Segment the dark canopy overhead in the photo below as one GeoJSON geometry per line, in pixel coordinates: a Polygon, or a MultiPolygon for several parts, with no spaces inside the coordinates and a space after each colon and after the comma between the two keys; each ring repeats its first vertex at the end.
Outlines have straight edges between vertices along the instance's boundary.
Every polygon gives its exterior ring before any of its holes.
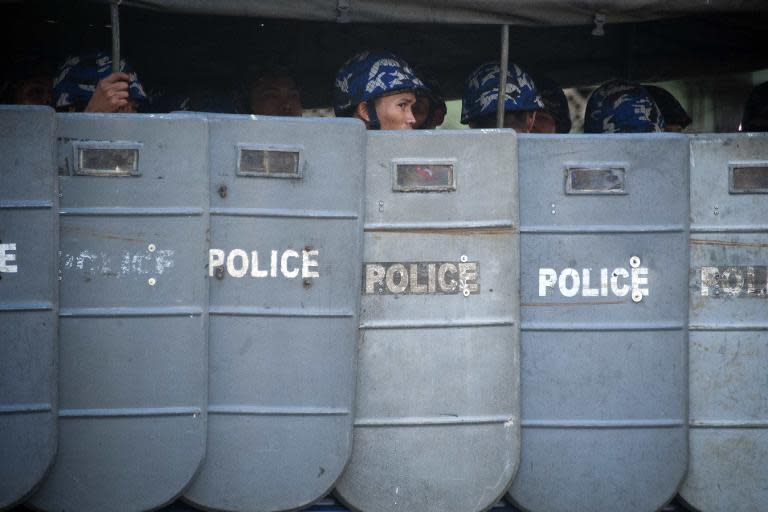
{"type": "Polygon", "coordinates": [[[254,17],[324,21],[375,23],[439,23],[462,24],[502,24],[548,26],[580,25],[592,23],[596,15],[600,15],[609,23],[639,22],[680,16],[768,10],[768,3],[764,0],[512,0],[287,0],[121,0],[124,5],[142,7],[168,11],[254,17]]]}
{"type": "MultiPolygon", "coordinates": [[[[306,107],[328,106],[335,71],[351,54],[364,49],[386,49],[397,53],[416,67],[430,71],[442,84],[449,99],[460,97],[465,77],[480,63],[499,58],[499,27],[487,23],[514,22],[510,30],[510,59],[535,74],[545,74],[563,86],[593,85],[614,78],[655,81],[718,75],[768,68],[768,53],[763,49],[768,36],[768,1],[678,0],[575,1],[537,0],[448,0],[444,1],[328,0],[261,1],[252,0],[123,0],[120,6],[122,51],[149,89],[182,90],[202,84],[207,89],[221,91],[235,88],[251,67],[286,66],[295,72],[306,107]],[[375,23],[337,23],[339,8],[348,7],[349,21],[379,21],[375,23]],[[599,10],[605,17],[604,31],[598,31],[593,18],[599,10]]],[[[42,0],[18,2],[0,1],[0,42],[6,50],[0,63],[4,70],[14,70],[31,55],[59,63],[66,55],[94,48],[111,49],[109,8],[105,0],[42,0]]]]}

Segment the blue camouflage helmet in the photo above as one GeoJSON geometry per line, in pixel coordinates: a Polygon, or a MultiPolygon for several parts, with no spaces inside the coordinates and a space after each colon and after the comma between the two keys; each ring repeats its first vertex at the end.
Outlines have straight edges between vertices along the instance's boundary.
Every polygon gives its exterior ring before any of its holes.
{"type": "MultiPolygon", "coordinates": [[[[75,56],[69,56],[59,68],[53,82],[53,89],[54,107],[58,108],[87,103],[93,95],[98,82],[112,73],[112,63],[111,56],[104,52],[94,52],[75,56]]],[[[139,103],[147,102],[147,96],[135,73],[125,61],[121,59],[120,70],[129,75],[129,97],[139,103]]]]}
{"type": "Polygon", "coordinates": [[[668,91],[661,87],[646,84],[644,86],[658,106],[667,125],[674,124],[679,125],[684,129],[691,124],[692,119],[677,99],[668,91]]]}
{"type": "Polygon", "coordinates": [[[426,90],[426,86],[416,75],[411,68],[404,60],[389,52],[376,52],[366,51],[357,54],[348,60],[337,72],[333,93],[333,105],[336,116],[347,117],[352,115],[356,106],[362,102],[369,102],[377,97],[400,92],[426,90]]]}
{"type": "Polygon", "coordinates": [[[611,80],[598,87],[590,96],[586,105],[584,133],[635,133],[658,132],[664,131],[665,121],[658,106],[644,86],[632,82],[617,80],[611,80]]]}
{"type": "MultiPolygon", "coordinates": [[[[466,82],[462,104],[461,123],[466,124],[471,121],[495,114],[497,110],[497,106],[500,72],[500,68],[498,62],[489,62],[479,66],[471,73],[466,82]]],[[[507,79],[504,104],[505,112],[516,111],[531,111],[544,109],[544,105],[531,76],[515,64],[510,63],[507,73],[507,79]]]]}

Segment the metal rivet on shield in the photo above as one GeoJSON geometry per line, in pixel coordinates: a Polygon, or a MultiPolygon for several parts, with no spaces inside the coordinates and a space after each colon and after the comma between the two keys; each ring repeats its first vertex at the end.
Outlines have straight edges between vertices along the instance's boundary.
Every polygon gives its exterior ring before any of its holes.
{"type": "Polygon", "coordinates": [[[378,203],[379,210],[377,211],[382,212],[383,212],[384,206],[384,201],[380,200],[378,203]]]}
{"type": "Polygon", "coordinates": [[[155,244],[149,244],[148,247],[148,251],[151,252],[155,252],[156,248],[155,244]]]}
{"type": "Polygon", "coordinates": [[[460,260],[462,263],[466,263],[468,261],[468,257],[465,255],[461,255],[460,260]]]}
{"type": "Polygon", "coordinates": [[[221,198],[225,198],[227,197],[228,189],[226,185],[225,184],[221,184],[218,188],[217,192],[221,198]]]}
{"type": "Polygon", "coordinates": [[[632,292],[632,299],[635,303],[639,303],[642,300],[643,296],[642,292],[640,290],[636,290],[632,292]]]}
{"type": "Polygon", "coordinates": [[[713,214],[717,216],[718,214],[719,216],[719,208],[716,204],[714,207],[713,214]]]}
{"type": "Polygon", "coordinates": [[[216,268],[214,273],[216,278],[220,280],[224,278],[225,272],[223,267],[220,266],[216,268]]]}
{"type": "Polygon", "coordinates": [[[640,258],[637,256],[632,256],[630,259],[630,266],[633,268],[637,268],[640,266],[641,262],[640,258]]]}
{"type": "Polygon", "coordinates": [[[156,279],[153,277],[152,277],[148,279],[148,284],[151,286],[155,286],[156,282],[156,279]]]}
{"type": "Polygon", "coordinates": [[[471,293],[469,289],[468,288],[464,288],[462,294],[463,292],[464,297],[469,297],[471,293]]]}

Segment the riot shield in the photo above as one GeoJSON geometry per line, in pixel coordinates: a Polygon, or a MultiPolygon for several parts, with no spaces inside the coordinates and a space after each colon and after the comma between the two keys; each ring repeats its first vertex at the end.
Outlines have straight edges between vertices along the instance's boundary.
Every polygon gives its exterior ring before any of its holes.
{"type": "Polygon", "coordinates": [[[655,511],[673,496],[686,468],[687,446],[686,395],[688,183],[688,148],[685,136],[657,134],[605,136],[520,136],[519,141],[522,283],[522,438],[521,469],[509,493],[512,500],[526,510],[569,511],[615,510],[655,511]]]}
{"type": "Polygon", "coordinates": [[[690,332],[690,461],[689,471],[680,493],[687,502],[703,512],[768,510],[768,380],[768,206],[768,135],[764,134],[702,135],[691,139],[690,332]]]}
{"type": "Polygon", "coordinates": [[[0,246],[0,509],[11,505],[26,496],[42,478],[53,459],[56,448],[56,389],[58,283],[56,269],[56,256],[58,232],[58,205],[56,173],[53,154],[55,115],[52,109],[45,107],[20,107],[0,106],[0,246]]]}
{"type": "Polygon", "coordinates": [[[204,264],[207,253],[207,132],[205,120],[188,117],[139,115],[58,114],[57,125],[61,194],[60,373],[59,448],[53,471],[30,501],[35,507],[50,510],[142,510],[157,507],[179,495],[197,471],[205,450],[205,418],[207,343],[207,285],[204,264]]]}
{"type": "Polygon", "coordinates": [[[336,488],[337,495],[353,509],[369,512],[396,510],[476,512],[491,507],[506,490],[517,469],[519,450],[519,287],[519,248],[515,133],[506,130],[479,132],[382,132],[369,134],[366,185],[366,214],[358,378],[353,454],[349,465],[336,488]]]}
{"type": "Polygon", "coordinates": [[[184,497],[197,506],[212,509],[266,511],[295,509],[310,504],[330,491],[347,462],[351,449],[352,409],[354,395],[362,239],[365,133],[362,123],[353,120],[261,118],[241,116],[210,116],[210,226],[211,246],[207,262],[210,291],[210,330],[208,451],[200,473],[184,497]]]}

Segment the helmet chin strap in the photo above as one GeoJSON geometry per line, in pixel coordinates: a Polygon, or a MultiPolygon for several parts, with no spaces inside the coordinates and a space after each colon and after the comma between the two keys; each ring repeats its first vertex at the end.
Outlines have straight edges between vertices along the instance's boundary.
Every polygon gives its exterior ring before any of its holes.
{"type": "Polygon", "coordinates": [[[368,124],[368,129],[377,130],[381,129],[380,122],[377,115],[374,100],[372,99],[366,103],[366,108],[368,115],[369,119],[368,124]]]}

